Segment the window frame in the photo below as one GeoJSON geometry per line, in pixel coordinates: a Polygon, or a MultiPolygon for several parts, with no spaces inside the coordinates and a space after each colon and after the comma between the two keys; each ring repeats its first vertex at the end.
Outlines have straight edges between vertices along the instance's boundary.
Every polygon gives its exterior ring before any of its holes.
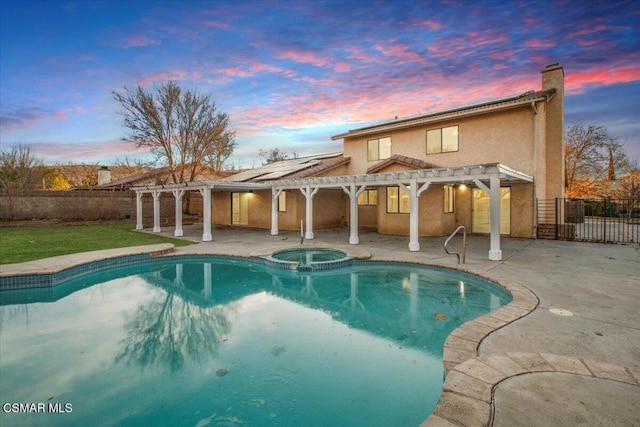
{"type": "Polygon", "coordinates": [[[358,197],[357,202],[359,207],[360,206],[377,206],[378,202],[378,190],[376,189],[365,189],[358,197]],[[375,194],[375,201],[371,202],[372,196],[371,198],[371,194],[375,194]],[[361,200],[365,198],[366,196],[366,202],[362,203],[361,200]]]}
{"type": "MultiPolygon", "coordinates": [[[[459,131],[459,125],[455,125],[438,128],[430,129],[426,130],[426,138],[425,151],[427,155],[439,154],[448,153],[458,152],[460,148],[459,131]],[[445,130],[454,129],[452,128],[456,128],[455,134],[456,136],[455,147],[457,148],[454,150],[448,149],[444,151],[445,145],[445,130]],[[438,151],[430,151],[429,135],[435,135],[436,133],[439,135],[439,139],[438,143],[439,149],[438,151]]],[[[433,143],[432,145],[434,148],[435,146],[433,143]]]]}
{"type": "MultiPolygon", "coordinates": [[[[409,199],[409,192],[403,188],[399,186],[387,186],[386,189],[386,214],[406,214],[410,213],[410,199],[407,204],[403,203],[403,199],[409,199]],[[395,201],[392,207],[390,202],[390,198],[395,196],[390,195],[390,190],[396,190],[395,201]],[[402,209],[406,205],[406,210],[402,209]],[[390,207],[391,207],[395,210],[390,210],[390,207]]],[[[407,185],[407,189],[409,188],[407,185]]]]}
{"type": "Polygon", "coordinates": [[[392,141],[390,136],[382,137],[374,139],[367,140],[367,161],[374,161],[383,160],[387,159],[391,157],[392,147],[392,141]],[[388,153],[385,153],[386,157],[382,157],[381,146],[380,142],[383,140],[388,140],[388,153]],[[372,142],[376,144],[375,150],[372,150],[371,146],[372,142]],[[375,151],[375,156],[376,157],[372,156],[372,151],[375,151]]]}

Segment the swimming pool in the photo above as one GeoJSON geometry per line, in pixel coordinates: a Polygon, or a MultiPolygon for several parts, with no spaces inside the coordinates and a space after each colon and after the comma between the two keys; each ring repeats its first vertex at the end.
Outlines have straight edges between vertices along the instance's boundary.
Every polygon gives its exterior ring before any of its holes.
{"type": "Polygon", "coordinates": [[[71,413],[0,413],[0,425],[187,425],[208,426],[267,425],[418,425],[434,410],[443,382],[442,351],[445,338],[457,326],[511,301],[506,291],[477,277],[453,271],[408,264],[357,262],[348,267],[312,273],[274,269],[254,260],[220,257],[170,257],[89,274],[56,286],[56,297],[40,289],[0,292],[0,391],[1,401],[72,405],[71,413]]]}

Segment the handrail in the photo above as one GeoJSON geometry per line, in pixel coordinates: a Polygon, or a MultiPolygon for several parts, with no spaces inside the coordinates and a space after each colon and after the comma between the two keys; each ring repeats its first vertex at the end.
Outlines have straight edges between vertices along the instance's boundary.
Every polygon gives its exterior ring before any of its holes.
{"type": "Polygon", "coordinates": [[[448,249],[448,245],[451,239],[462,229],[463,231],[462,255],[462,264],[466,263],[465,262],[466,254],[466,226],[459,226],[446,240],[444,244],[444,249],[447,254],[455,254],[458,260],[458,264],[460,264],[460,252],[450,252],[448,249]]]}

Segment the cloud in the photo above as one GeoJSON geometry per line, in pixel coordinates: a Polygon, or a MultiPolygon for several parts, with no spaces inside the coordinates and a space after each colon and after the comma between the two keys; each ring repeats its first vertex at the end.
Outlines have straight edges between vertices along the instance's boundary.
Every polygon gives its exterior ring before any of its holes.
{"type": "Polygon", "coordinates": [[[544,41],[537,39],[533,39],[525,41],[525,46],[532,48],[538,49],[543,48],[552,48],[556,46],[556,43],[555,43],[548,41],[544,41]]]}
{"type": "Polygon", "coordinates": [[[425,20],[417,21],[415,25],[423,27],[425,27],[429,30],[434,31],[439,30],[443,27],[443,23],[433,20],[427,19],[425,20]]]}
{"type": "Polygon", "coordinates": [[[40,107],[7,106],[3,105],[1,109],[0,118],[0,134],[7,135],[17,131],[27,129],[39,122],[51,119],[58,120],[67,118],[67,113],[63,110],[52,110],[40,107]]]}
{"type": "Polygon", "coordinates": [[[313,65],[318,67],[322,67],[328,63],[328,58],[319,55],[313,52],[305,51],[301,51],[289,50],[287,51],[278,53],[274,56],[279,59],[288,59],[300,63],[313,65]]]}
{"type": "Polygon", "coordinates": [[[374,47],[386,57],[394,57],[403,60],[403,62],[414,63],[418,63],[422,64],[426,63],[425,58],[421,55],[415,52],[407,51],[411,48],[406,45],[398,44],[386,45],[378,44],[374,47]]]}
{"type": "Polygon", "coordinates": [[[29,143],[28,146],[33,149],[36,154],[59,163],[77,162],[79,158],[89,162],[105,159],[109,159],[112,161],[119,157],[135,155],[144,155],[149,153],[149,149],[138,149],[133,142],[119,140],[111,140],[107,141],[83,142],[43,142],[29,143]]]}
{"type": "Polygon", "coordinates": [[[640,81],[640,64],[632,64],[630,65],[624,65],[614,66],[600,65],[582,70],[572,70],[567,76],[565,84],[568,93],[575,94],[580,94],[593,87],[606,86],[622,83],[628,83],[640,81]]]}
{"type": "Polygon", "coordinates": [[[144,87],[153,86],[154,84],[166,82],[170,80],[178,81],[182,81],[190,79],[199,80],[203,75],[203,71],[190,71],[183,69],[171,69],[167,70],[163,70],[144,75],[135,84],[144,87]]]}
{"type": "Polygon", "coordinates": [[[140,47],[144,47],[156,45],[160,45],[160,41],[141,35],[136,35],[123,40],[121,47],[125,49],[140,47]]]}

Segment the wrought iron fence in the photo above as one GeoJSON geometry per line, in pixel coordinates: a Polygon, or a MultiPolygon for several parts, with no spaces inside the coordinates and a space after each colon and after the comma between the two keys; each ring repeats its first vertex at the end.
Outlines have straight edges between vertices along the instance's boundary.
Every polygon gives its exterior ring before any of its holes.
{"type": "Polygon", "coordinates": [[[614,243],[636,243],[640,242],[640,199],[571,199],[560,198],[556,199],[537,200],[537,237],[547,239],[558,239],[614,243]]]}

